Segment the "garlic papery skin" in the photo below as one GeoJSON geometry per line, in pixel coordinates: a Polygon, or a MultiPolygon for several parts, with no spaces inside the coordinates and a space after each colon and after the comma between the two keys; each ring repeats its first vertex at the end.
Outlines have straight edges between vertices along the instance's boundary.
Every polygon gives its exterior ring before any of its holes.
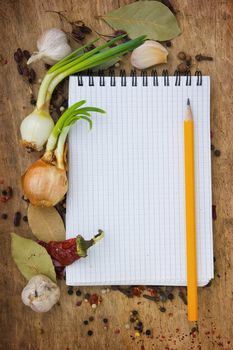
{"type": "Polygon", "coordinates": [[[140,46],[133,50],[132,54],[131,55],[131,63],[135,68],[140,69],[146,69],[152,66],[163,63],[167,63],[167,61],[168,51],[159,43],[155,41],[151,40],[147,40],[140,46]]]}
{"type": "Polygon", "coordinates": [[[22,177],[22,186],[25,197],[29,200],[32,205],[37,206],[41,206],[48,207],[55,206],[58,202],[62,200],[68,189],[68,181],[65,169],[59,169],[53,164],[49,163],[42,159],[39,159],[30,166],[22,177]]]}
{"type": "Polygon", "coordinates": [[[43,148],[43,146],[46,142],[54,126],[54,123],[48,111],[40,110],[36,109],[23,120],[20,127],[21,136],[22,140],[22,144],[26,147],[34,150],[39,151],[43,148]]]}
{"type": "Polygon", "coordinates": [[[53,282],[47,277],[43,275],[36,275],[30,279],[28,283],[23,290],[21,296],[22,301],[25,305],[30,307],[33,311],[41,313],[49,311],[58,301],[60,297],[60,288],[53,282]]]}
{"type": "Polygon", "coordinates": [[[68,43],[66,34],[61,30],[57,28],[51,28],[43,33],[39,38],[37,44],[38,52],[34,52],[26,64],[30,64],[42,58],[44,62],[52,65],[71,53],[72,50],[68,43]]]}

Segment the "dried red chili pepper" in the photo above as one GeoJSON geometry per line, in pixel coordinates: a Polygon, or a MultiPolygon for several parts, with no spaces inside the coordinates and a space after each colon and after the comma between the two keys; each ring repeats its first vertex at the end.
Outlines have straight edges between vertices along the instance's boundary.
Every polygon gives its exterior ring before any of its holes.
{"type": "Polygon", "coordinates": [[[82,257],[87,257],[87,250],[98,241],[103,238],[104,234],[103,230],[99,230],[97,235],[90,240],[86,240],[80,235],[74,238],[59,242],[55,241],[51,241],[48,243],[41,241],[37,242],[44,247],[47,251],[53,260],[59,263],[63,267],[67,266],[71,264],[75,261],[80,259],[82,257]]]}

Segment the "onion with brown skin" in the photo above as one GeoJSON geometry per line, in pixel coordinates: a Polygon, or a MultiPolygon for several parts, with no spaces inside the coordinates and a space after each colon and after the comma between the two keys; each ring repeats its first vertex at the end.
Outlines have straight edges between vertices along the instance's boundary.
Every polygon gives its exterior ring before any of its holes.
{"type": "Polygon", "coordinates": [[[83,119],[89,122],[91,128],[92,126],[92,122],[89,117],[91,112],[106,113],[102,109],[91,107],[83,107],[86,101],[81,101],[76,103],[65,111],[54,127],[49,137],[46,147],[46,151],[42,158],[33,163],[26,171],[22,177],[22,185],[24,196],[29,200],[32,205],[48,207],[54,206],[63,199],[68,189],[68,181],[66,171],[67,166],[66,161],[66,152],[67,148],[65,146],[67,136],[70,129],[77,120],[83,119]]]}
{"type": "Polygon", "coordinates": [[[66,169],[58,169],[55,165],[48,163],[41,159],[39,159],[29,167],[25,173],[22,177],[22,185],[24,194],[27,199],[35,206],[43,206],[48,207],[55,206],[58,202],[62,200],[68,189],[68,182],[66,173],[66,169]]]}

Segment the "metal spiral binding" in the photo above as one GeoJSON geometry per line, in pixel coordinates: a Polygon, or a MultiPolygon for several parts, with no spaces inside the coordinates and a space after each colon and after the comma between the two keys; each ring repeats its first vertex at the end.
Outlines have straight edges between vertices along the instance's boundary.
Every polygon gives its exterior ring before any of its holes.
{"type": "Polygon", "coordinates": [[[116,86],[115,71],[114,69],[110,69],[109,71],[110,79],[110,86],[116,86]]]}
{"type": "Polygon", "coordinates": [[[196,85],[199,86],[203,85],[202,84],[202,75],[201,71],[196,71],[195,74],[196,77],[197,75],[197,81],[196,85]]]}
{"type": "Polygon", "coordinates": [[[89,86],[94,86],[94,85],[93,71],[92,70],[88,70],[89,84],[89,86]]]}
{"type": "Polygon", "coordinates": [[[144,86],[148,86],[148,84],[147,71],[143,70],[141,73],[142,79],[142,85],[144,86]]]}
{"type": "Polygon", "coordinates": [[[99,85],[101,86],[105,86],[105,81],[104,70],[100,70],[98,71],[99,81],[99,85]]]}
{"type": "Polygon", "coordinates": [[[121,86],[126,86],[126,71],[121,69],[120,72],[121,82],[121,86]]]}
{"type": "Polygon", "coordinates": [[[186,86],[191,86],[191,72],[189,69],[186,73],[186,86]]]}
{"type": "Polygon", "coordinates": [[[164,78],[164,86],[169,86],[169,77],[168,70],[164,70],[162,71],[162,75],[164,78]]]}
{"type": "Polygon", "coordinates": [[[137,75],[136,70],[131,70],[130,76],[132,77],[132,86],[137,86],[137,75]]]}
{"type": "Polygon", "coordinates": [[[181,82],[181,75],[179,71],[177,69],[174,73],[176,79],[175,80],[175,86],[180,86],[181,82]]]}
{"type": "Polygon", "coordinates": [[[159,85],[158,82],[158,75],[156,70],[154,68],[151,72],[153,79],[153,86],[158,86],[159,85]]]}
{"type": "MultiPolygon", "coordinates": [[[[106,81],[105,77],[104,70],[99,70],[98,74],[99,82],[99,86],[106,86],[106,81]]],[[[116,78],[114,69],[109,69],[110,82],[110,86],[116,86],[116,78]]],[[[175,80],[174,86],[181,86],[181,80],[182,74],[177,70],[174,72],[175,80]]],[[[154,68],[151,72],[151,75],[153,79],[153,86],[159,86],[159,81],[157,72],[154,68]]],[[[141,71],[142,82],[142,86],[148,86],[148,74],[146,70],[141,71]]],[[[137,73],[134,68],[130,73],[132,86],[137,86],[137,73]]],[[[120,73],[121,86],[127,86],[126,72],[123,68],[120,73]]],[[[164,86],[170,86],[168,70],[163,70],[162,74],[164,81],[164,86]]],[[[192,84],[192,78],[190,70],[185,73],[186,78],[185,85],[190,87],[192,84]]],[[[94,74],[92,70],[88,70],[87,72],[89,80],[89,86],[94,86],[94,74]]],[[[201,71],[196,71],[195,76],[197,77],[196,82],[197,87],[202,85],[202,75],[201,71]]],[[[78,82],[78,86],[83,86],[83,76],[79,74],[77,76],[78,82]]]]}

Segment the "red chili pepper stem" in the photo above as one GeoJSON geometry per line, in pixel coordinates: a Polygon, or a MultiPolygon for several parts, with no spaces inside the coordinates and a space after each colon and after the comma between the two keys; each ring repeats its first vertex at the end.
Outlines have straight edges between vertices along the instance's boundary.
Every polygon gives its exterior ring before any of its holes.
{"type": "Polygon", "coordinates": [[[98,234],[94,236],[91,240],[86,240],[80,235],[77,236],[76,241],[77,253],[79,257],[86,257],[87,255],[87,251],[91,246],[95,244],[104,237],[104,233],[102,230],[98,230],[98,234]]]}

